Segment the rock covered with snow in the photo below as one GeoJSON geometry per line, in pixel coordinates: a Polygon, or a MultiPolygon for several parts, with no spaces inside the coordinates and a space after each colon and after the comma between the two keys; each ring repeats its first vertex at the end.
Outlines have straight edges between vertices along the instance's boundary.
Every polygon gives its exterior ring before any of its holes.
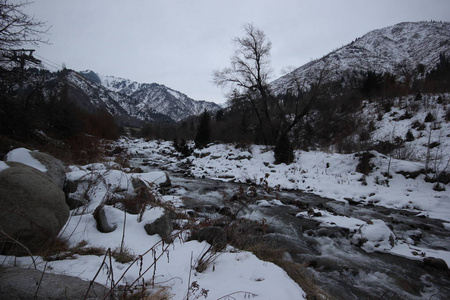
{"type": "Polygon", "coordinates": [[[160,171],[155,171],[143,173],[128,173],[122,170],[118,170],[106,164],[100,163],[81,166],[70,166],[65,187],[65,191],[67,195],[67,202],[71,209],[83,206],[88,206],[88,211],[93,211],[102,203],[108,200],[115,199],[120,203],[120,199],[133,197],[142,192],[142,189],[149,190],[158,187],[167,187],[171,185],[170,178],[166,172],[160,171]]]}
{"type": "Polygon", "coordinates": [[[140,173],[136,173],[132,175],[132,178],[136,178],[141,180],[143,182],[148,186],[152,184],[155,184],[160,187],[167,187],[171,186],[171,183],[169,175],[166,172],[162,171],[152,171],[154,172],[140,173]]]}
{"type": "Polygon", "coordinates": [[[17,162],[6,162],[7,168],[3,168],[0,172],[0,228],[10,237],[2,240],[1,252],[8,252],[23,255],[28,253],[25,249],[12,239],[17,240],[29,249],[33,253],[38,251],[44,247],[55,238],[64,225],[69,216],[69,209],[65,201],[65,196],[63,192],[47,175],[33,167],[17,162]]]}
{"type": "Polygon", "coordinates": [[[96,209],[93,214],[96,221],[97,228],[100,232],[104,233],[108,233],[113,231],[117,228],[117,224],[113,208],[109,206],[105,206],[103,204],[96,208],[96,209]]]}
{"type": "Polygon", "coordinates": [[[6,156],[6,161],[11,161],[20,162],[27,165],[32,167],[44,173],[61,189],[63,189],[66,177],[65,169],[63,163],[49,154],[37,151],[32,151],[28,149],[24,148],[18,148],[10,151],[6,156]]]}
{"type": "Polygon", "coordinates": [[[172,242],[171,233],[172,235],[173,227],[172,220],[168,212],[158,208],[155,208],[152,220],[143,220],[144,226],[145,231],[150,235],[158,234],[164,242],[168,243],[172,242]],[[159,217],[155,218],[159,213],[159,217]]]}
{"type": "Polygon", "coordinates": [[[374,219],[369,221],[368,223],[362,225],[352,238],[352,243],[359,245],[366,251],[369,252],[379,251],[381,252],[386,251],[392,249],[395,245],[395,236],[385,222],[381,220],[374,219]]]}

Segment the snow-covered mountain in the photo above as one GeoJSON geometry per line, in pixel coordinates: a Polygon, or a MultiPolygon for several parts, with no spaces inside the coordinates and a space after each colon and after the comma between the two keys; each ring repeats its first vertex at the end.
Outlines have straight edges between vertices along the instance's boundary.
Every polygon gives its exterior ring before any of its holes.
{"type": "Polygon", "coordinates": [[[379,73],[389,73],[400,76],[417,69],[418,65],[422,63],[425,73],[434,68],[439,60],[439,53],[446,53],[450,56],[450,22],[405,22],[370,32],[347,45],[332,52],[319,59],[310,62],[296,69],[292,72],[274,81],[271,85],[277,93],[282,93],[292,86],[292,78],[309,83],[313,82],[322,69],[326,70],[328,75],[326,79],[330,81],[345,80],[351,76],[360,76],[370,70],[379,73]]]}
{"type": "Polygon", "coordinates": [[[191,115],[197,115],[205,110],[214,112],[220,109],[220,106],[213,102],[201,101],[194,100],[182,93],[160,84],[154,83],[139,83],[127,79],[111,76],[104,76],[88,70],[79,73],[94,83],[103,87],[115,94],[117,103],[132,116],[142,120],[149,120],[149,112],[161,114],[169,117],[175,121],[179,121],[191,115]]]}
{"type": "Polygon", "coordinates": [[[142,126],[144,122],[153,121],[158,122],[173,121],[170,117],[159,113],[150,107],[142,110],[140,115],[133,114],[132,112],[122,105],[122,103],[132,102],[134,99],[125,95],[112,91],[84,76],[78,72],[71,70],[65,70],[58,74],[54,74],[49,81],[49,87],[56,85],[61,89],[65,89],[69,100],[75,103],[78,107],[87,112],[92,113],[98,112],[98,110],[105,110],[115,117],[118,123],[123,126],[142,126]]]}

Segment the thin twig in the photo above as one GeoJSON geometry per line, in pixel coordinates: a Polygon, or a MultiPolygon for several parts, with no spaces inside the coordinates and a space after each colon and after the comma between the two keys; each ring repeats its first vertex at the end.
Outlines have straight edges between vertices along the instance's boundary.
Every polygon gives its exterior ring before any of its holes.
{"type": "Polygon", "coordinates": [[[41,274],[40,280],[38,284],[38,286],[35,293],[34,298],[35,299],[37,299],[38,294],[40,287],[42,283],[42,282],[45,272],[47,265],[48,262],[46,262],[44,266],[44,270],[42,272],[42,276],[41,274]]]}
{"type": "MultiPolygon", "coordinates": [[[[111,290],[113,289],[114,285],[114,278],[113,269],[112,260],[112,256],[110,251],[107,252],[107,253],[109,257],[109,263],[111,278],[111,290]]],[[[113,299],[113,295],[111,295],[111,299],[113,299]]],[[[109,248],[108,250],[110,250],[109,248]]]]}
{"type": "MultiPolygon", "coordinates": [[[[99,274],[102,268],[105,263],[108,253],[111,255],[111,248],[108,248],[107,252],[105,254],[102,262],[97,272],[94,277],[91,281],[85,295],[84,300],[86,300],[89,294],[89,292],[95,280],[99,274]]],[[[111,294],[111,290],[107,295],[107,296],[111,294]]]]}
{"type": "Polygon", "coordinates": [[[193,251],[191,251],[190,266],[190,268],[188,280],[188,287],[186,297],[187,300],[189,300],[190,287],[191,283],[190,284],[191,280],[191,276],[193,265],[192,263],[193,259],[193,251]]]}
{"type": "Polygon", "coordinates": [[[33,262],[34,268],[37,269],[36,262],[33,256],[33,255],[29,249],[23,244],[9,235],[5,232],[4,231],[2,227],[0,225],[0,233],[4,235],[7,238],[11,240],[15,243],[16,243],[20,246],[25,249],[25,250],[30,256],[33,262]]]}
{"type": "Polygon", "coordinates": [[[226,299],[230,297],[234,299],[234,298],[230,296],[243,293],[245,296],[243,297],[247,297],[248,295],[249,299],[251,297],[255,297],[258,295],[250,292],[242,291],[236,291],[238,292],[234,292],[223,296],[217,299],[217,300],[226,299]]]}

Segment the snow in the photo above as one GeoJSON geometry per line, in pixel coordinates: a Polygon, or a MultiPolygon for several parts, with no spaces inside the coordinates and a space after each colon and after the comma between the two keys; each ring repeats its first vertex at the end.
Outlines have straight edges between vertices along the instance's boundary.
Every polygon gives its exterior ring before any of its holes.
{"type": "Polygon", "coordinates": [[[8,168],[10,167],[5,163],[6,162],[0,161],[0,162],[0,172],[7,169],[8,168]]]}
{"type": "Polygon", "coordinates": [[[266,200],[257,200],[256,203],[258,206],[265,207],[279,206],[283,206],[284,205],[281,201],[277,200],[272,200],[268,201],[266,200]]]}
{"type": "Polygon", "coordinates": [[[423,260],[424,257],[431,257],[443,259],[449,266],[450,264],[450,252],[442,250],[433,249],[415,246],[409,243],[402,241],[398,241],[395,246],[390,249],[390,253],[411,259],[418,260],[423,260]]]}
{"type": "MultiPolygon", "coordinates": [[[[250,252],[241,251],[230,246],[216,256],[202,273],[195,270],[199,259],[211,246],[205,242],[186,241],[190,231],[173,231],[174,239],[173,244],[163,244],[159,235],[147,235],[143,225],[153,222],[164,214],[164,208],[148,205],[140,221],[138,215],[129,214],[115,207],[106,205],[104,208],[110,225],[116,225],[117,229],[109,233],[100,233],[96,227],[96,222],[92,213],[95,208],[106,200],[124,193],[133,195],[131,179],[135,177],[151,182],[165,176],[165,172],[152,172],[136,174],[129,174],[119,170],[110,169],[106,163],[81,166],[69,166],[68,181],[80,181],[77,192],[80,197],[88,197],[90,201],[88,206],[83,209],[75,209],[71,211],[71,216],[60,234],[60,238],[67,241],[71,248],[85,242],[86,247],[97,247],[118,252],[121,246],[137,258],[134,262],[120,263],[113,259],[102,266],[104,256],[88,255],[76,255],[69,259],[50,261],[44,261],[42,257],[34,257],[38,268],[50,272],[76,276],[86,280],[95,279],[98,283],[111,286],[111,273],[116,283],[120,279],[120,284],[133,283],[148,269],[143,278],[150,290],[154,279],[155,291],[164,288],[172,299],[185,299],[189,290],[191,299],[201,295],[202,289],[207,290],[208,299],[217,299],[223,297],[227,299],[306,299],[306,294],[281,268],[271,263],[262,261],[250,252]],[[200,290],[189,289],[189,282],[198,284],[200,290]],[[156,269],[153,264],[156,259],[156,269]]],[[[31,257],[0,256],[3,266],[13,265],[21,267],[32,267],[31,257]]],[[[162,196],[163,202],[172,203],[182,208],[181,198],[168,195],[162,196]]],[[[276,201],[271,205],[280,205],[276,201]]]]}
{"type": "Polygon", "coordinates": [[[408,178],[396,172],[403,171],[417,171],[424,168],[424,164],[419,162],[412,162],[391,158],[373,151],[374,156],[371,160],[375,167],[373,172],[366,176],[355,171],[359,161],[355,154],[344,154],[310,151],[295,151],[295,161],[289,165],[282,164],[274,165],[273,152],[267,150],[265,146],[252,145],[252,155],[251,159],[230,160],[226,157],[238,157],[242,151],[230,145],[217,144],[202,150],[201,155],[189,157],[193,165],[190,170],[195,177],[206,177],[219,180],[239,182],[252,182],[258,184],[266,183],[270,188],[292,189],[301,190],[340,201],[351,201],[382,206],[423,212],[430,217],[450,221],[450,196],[448,192],[433,191],[434,184],[424,181],[422,175],[414,179],[408,178]],[[384,174],[389,169],[392,178],[386,178],[384,174]]]}
{"type": "Polygon", "coordinates": [[[156,172],[142,173],[134,174],[133,177],[138,178],[147,183],[153,183],[158,185],[161,184],[165,183],[167,179],[167,176],[165,172],[161,171],[154,171],[156,172]]]}
{"type": "Polygon", "coordinates": [[[395,236],[383,220],[372,220],[368,223],[363,225],[359,228],[358,233],[353,236],[353,239],[368,240],[362,245],[362,249],[368,252],[373,252],[377,250],[382,251],[390,250],[394,245],[395,236]]]}
{"type": "Polygon", "coordinates": [[[10,151],[6,156],[6,161],[10,161],[19,162],[34,168],[40,171],[45,172],[47,171],[47,168],[40,162],[36,159],[31,156],[31,150],[29,150],[25,148],[17,148],[15,149],[10,151]]]}
{"type": "MultiPolygon", "coordinates": [[[[184,299],[188,289],[189,276],[191,272],[191,282],[196,281],[202,289],[208,290],[208,299],[216,299],[234,293],[234,299],[245,299],[250,295],[256,295],[253,299],[306,299],[305,294],[299,286],[289,278],[285,271],[273,264],[261,261],[249,252],[239,251],[229,247],[215,259],[213,263],[202,273],[196,272],[191,265],[190,257],[193,256],[193,265],[209,246],[205,241],[201,243],[196,241],[183,242],[178,239],[169,247],[169,251],[157,262],[155,281],[157,287],[161,285],[168,287],[173,299],[184,299]]],[[[118,229],[111,233],[106,234],[98,232],[95,228],[95,222],[91,216],[86,214],[79,216],[72,216],[66,229],[62,236],[68,238],[70,243],[74,245],[83,240],[88,242],[90,246],[96,246],[113,249],[118,248],[121,242],[123,221],[119,221],[118,229]]],[[[91,281],[100,268],[103,257],[87,255],[75,257],[75,259],[47,262],[47,272],[62,273],[79,277],[91,281]]],[[[137,222],[133,216],[127,215],[127,220],[125,228],[125,244],[127,249],[131,249],[134,254],[143,254],[161,239],[157,236],[148,236],[143,229],[143,224],[137,222]]],[[[136,263],[125,274],[125,281],[131,283],[138,277],[140,265],[136,263]]],[[[129,264],[123,264],[113,261],[112,269],[114,274],[114,278],[119,278],[126,270],[129,264]]],[[[142,270],[147,269],[153,262],[153,257],[150,253],[143,256],[142,270]]],[[[15,263],[19,266],[26,267],[30,266],[30,259],[26,257],[17,257],[15,263]]],[[[104,269],[95,280],[103,284],[108,284],[108,272],[104,269]]],[[[14,263],[13,259],[0,256],[1,260],[10,264],[14,263]]],[[[158,245],[154,250],[157,257],[162,251],[162,246],[158,245]]],[[[43,269],[46,264],[38,258],[38,268],[43,269]]],[[[144,277],[149,283],[153,269],[144,277]]],[[[123,217],[117,220],[123,220],[124,213],[120,211],[116,214],[123,217]]],[[[146,214],[153,214],[150,210],[146,214]]]]}
{"type": "MultiPolygon", "coordinates": [[[[314,213],[320,213],[321,217],[314,217],[314,219],[321,222],[320,226],[325,227],[336,227],[347,228],[351,231],[355,231],[361,227],[365,222],[359,219],[351,217],[333,215],[327,211],[321,210],[315,210],[314,213]]],[[[309,217],[307,212],[300,212],[295,216],[305,218],[309,217]]]]}

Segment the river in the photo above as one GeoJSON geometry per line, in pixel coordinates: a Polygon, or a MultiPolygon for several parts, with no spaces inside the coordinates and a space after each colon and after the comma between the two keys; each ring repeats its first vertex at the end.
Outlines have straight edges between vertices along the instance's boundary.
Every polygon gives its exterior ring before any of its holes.
{"type": "MultiPolygon", "coordinates": [[[[169,172],[173,186],[165,192],[170,195],[183,197],[185,209],[194,211],[198,217],[213,219],[224,218],[218,212],[220,208],[227,207],[234,213],[239,210],[238,217],[256,220],[264,219],[268,229],[266,234],[258,237],[265,242],[285,250],[293,261],[306,266],[305,270],[315,284],[335,299],[446,299],[450,293],[450,278],[448,270],[444,270],[424,264],[419,252],[415,260],[390,253],[378,252],[367,252],[351,242],[353,233],[350,229],[335,226],[325,227],[314,217],[299,217],[298,212],[327,212],[334,215],[359,219],[366,222],[375,219],[385,221],[397,238],[413,240],[418,249],[424,248],[439,251],[450,251],[450,236],[442,221],[421,216],[414,212],[384,208],[380,206],[352,205],[297,191],[274,191],[268,192],[262,187],[255,187],[255,195],[244,208],[241,201],[232,201],[234,196],[250,188],[245,185],[183,176],[183,169],[169,170],[159,167],[169,172]],[[271,202],[279,205],[263,205],[271,202]]],[[[134,158],[133,163],[142,167],[145,171],[153,170],[159,166],[147,167],[142,158],[134,158]]]]}

